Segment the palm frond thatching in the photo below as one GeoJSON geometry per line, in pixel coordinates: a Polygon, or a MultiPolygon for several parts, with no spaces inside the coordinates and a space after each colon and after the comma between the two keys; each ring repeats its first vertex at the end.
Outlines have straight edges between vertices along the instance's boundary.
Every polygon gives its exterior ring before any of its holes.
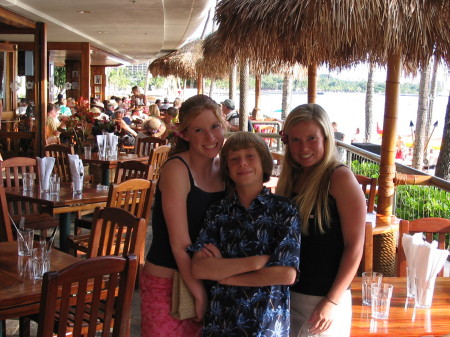
{"type": "Polygon", "coordinates": [[[293,64],[297,62],[307,65],[328,63],[331,67],[345,67],[361,61],[370,61],[385,65],[389,54],[400,53],[404,66],[411,71],[428,62],[433,54],[450,64],[450,0],[324,0],[320,1],[278,0],[223,0],[217,5],[216,16],[219,28],[213,35],[207,38],[204,44],[204,53],[205,59],[216,63],[220,60],[237,60],[245,58],[257,60],[260,64],[277,62],[293,64]]]}

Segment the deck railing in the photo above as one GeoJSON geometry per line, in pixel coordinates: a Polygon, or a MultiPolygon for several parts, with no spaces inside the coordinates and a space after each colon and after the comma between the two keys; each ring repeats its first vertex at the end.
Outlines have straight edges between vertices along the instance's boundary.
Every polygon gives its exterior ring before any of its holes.
{"type": "MultiPolygon", "coordinates": [[[[394,182],[396,186],[393,212],[398,218],[411,220],[426,217],[437,217],[450,218],[450,182],[409,167],[400,163],[396,163],[396,177],[394,182]]],[[[378,178],[379,174],[380,156],[376,154],[342,142],[336,141],[337,145],[341,152],[344,152],[343,159],[344,163],[349,166],[354,173],[378,178]]]]}

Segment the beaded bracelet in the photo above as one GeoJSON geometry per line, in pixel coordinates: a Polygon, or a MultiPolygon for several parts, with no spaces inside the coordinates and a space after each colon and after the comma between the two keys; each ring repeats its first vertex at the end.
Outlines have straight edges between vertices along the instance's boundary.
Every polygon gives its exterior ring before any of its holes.
{"type": "Polygon", "coordinates": [[[338,306],[338,303],[334,302],[328,295],[324,297],[326,298],[326,299],[333,304],[337,306],[338,306]]]}

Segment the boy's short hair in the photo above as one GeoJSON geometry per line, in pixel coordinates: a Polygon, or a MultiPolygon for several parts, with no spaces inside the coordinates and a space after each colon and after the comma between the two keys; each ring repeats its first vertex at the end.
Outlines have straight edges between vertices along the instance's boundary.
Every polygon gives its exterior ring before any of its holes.
{"type": "Polygon", "coordinates": [[[229,151],[236,151],[244,149],[253,148],[257,151],[260,159],[263,172],[263,182],[269,181],[272,174],[273,164],[273,159],[267,144],[261,137],[253,133],[241,131],[239,132],[234,132],[226,141],[220,152],[220,164],[223,178],[228,187],[234,189],[234,183],[230,177],[228,167],[228,159],[229,151]]]}

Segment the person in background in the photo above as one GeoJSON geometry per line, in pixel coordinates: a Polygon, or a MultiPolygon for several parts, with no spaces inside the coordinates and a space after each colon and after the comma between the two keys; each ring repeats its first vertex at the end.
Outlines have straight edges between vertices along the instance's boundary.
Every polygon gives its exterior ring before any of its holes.
{"type": "Polygon", "coordinates": [[[19,106],[16,110],[16,117],[20,117],[19,118],[24,115],[25,115],[28,104],[28,100],[25,98],[21,98],[19,102],[19,106]]]}
{"type": "Polygon", "coordinates": [[[396,144],[396,154],[395,158],[401,160],[405,159],[404,158],[404,154],[403,152],[406,146],[401,136],[399,134],[398,137],[396,144]]]}
{"type": "Polygon", "coordinates": [[[131,125],[132,121],[131,120],[131,115],[129,110],[119,108],[115,111],[122,111],[124,115],[123,118],[123,119],[127,125],[131,125]]]}
{"type": "Polygon", "coordinates": [[[179,114],[180,121],[176,143],[161,171],[156,191],[152,218],[153,238],[140,279],[142,337],[153,337],[160,336],[183,337],[199,336],[201,331],[201,322],[207,309],[207,296],[202,281],[193,278],[190,271],[191,259],[185,249],[195,241],[202,226],[208,207],[225,196],[218,155],[224,141],[224,125],[216,104],[209,96],[197,95],[188,99],[182,104],[179,114]],[[195,299],[195,310],[198,316],[194,319],[178,320],[170,316],[173,275],[175,270],[179,270],[181,276],[195,299]]]}
{"type": "Polygon", "coordinates": [[[163,104],[160,106],[159,107],[160,110],[165,110],[165,111],[170,107],[172,106],[169,102],[168,98],[164,98],[163,104]]]}
{"type": "Polygon", "coordinates": [[[177,109],[178,110],[181,106],[182,102],[180,98],[178,97],[176,98],[175,99],[173,103],[173,107],[177,109]]]}
{"type": "Polygon", "coordinates": [[[334,135],[335,140],[342,141],[344,141],[345,136],[346,135],[338,130],[338,126],[336,122],[333,122],[331,123],[334,135]]]}
{"type": "Polygon", "coordinates": [[[130,103],[132,107],[146,106],[147,104],[147,97],[143,94],[140,92],[140,88],[138,86],[134,86],[133,88],[132,86],[132,94],[131,98],[130,103]]]}
{"type": "Polygon", "coordinates": [[[360,132],[360,129],[358,128],[356,128],[355,134],[352,136],[351,143],[362,143],[364,141],[364,137],[363,136],[360,132]]]}
{"type": "Polygon", "coordinates": [[[298,270],[300,247],[300,221],[296,206],[288,199],[271,193],[263,184],[270,179],[273,163],[271,154],[265,141],[255,134],[246,132],[236,132],[228,138],[223,147],[220,156],[222,173],[227,186],[228,197],[210,207],[207,214],[205,224],[196,242],[189,250],[195,252],[191,269],[194,277],[215,281],[209,291],[210,308],[204,318],[203,336],[262,336],[273,336],[288,337],[290,321],[289,314],[289,286],[295,281],[298,270]]]}
{"type": "Polygon", "coordinates": [[[58,121],[58,114],[56,106],[52,103],[48,103],[47,108],[46,130],[45,137],[46,140],[51,143],[55,142],[55,138],[59,138],[61,131],[60,133],[60,128],[64,126],[63,122],[58,121]]]}
{"type": "Polygon", "coordinates": [[[327,114],[321,106],[316,104],[304,104],[293,109],[287,117],[282,132],[282,139],[285,144],[285,157],[276,190],[277,194],[293,198],[302,220],[302,241],[300,253],[301,258],[299,280],[291,288],[291,329],[290,336],[300,337],[317,335],[324,336],[350,336],[352,310],[351,293],[349,288],[360,264],[363,250],[366,213],[365,197],[353,173],[338,160],[333,131],[327,114]]]}
{"type": "Polygon", "coordinates": [[[224,118],[226,122],[227,129],[231,131],[239,131],[239,116],[237,112],[235,110],[235,106],[234,102],[230,99],[227,99],[222,102],[221,103],[222,111],[224,118]]]}
{"type": "Polygon", "coordinates": [[[159,118],[161,117],[160,109],[159,111],[158,105],[154,104],[151,104],[149,107],[148,111],[148,115],[151,116],[159,118]]]}
{"type": "Polygon", "coordinates": [[[163,121],[162,122],[159,118],[152,116],[150,116],[144,121],[143,126],[144,131],[139,132],[136,137],[137,138],[154,137],[162,138],[162,137],[166,131],[166,127],[163,121]]]}
{"type": "Polygon", "coordinates": [[[178,109],[174,108],[175,107],[170,107],[167,111],[162,120],[163,120],[165,125],[166,125],[166,130],[162,138],[168,139],[171,143],[172,142],[174,134],[176,130],[176,125],[178,122],[178,109]]]}

